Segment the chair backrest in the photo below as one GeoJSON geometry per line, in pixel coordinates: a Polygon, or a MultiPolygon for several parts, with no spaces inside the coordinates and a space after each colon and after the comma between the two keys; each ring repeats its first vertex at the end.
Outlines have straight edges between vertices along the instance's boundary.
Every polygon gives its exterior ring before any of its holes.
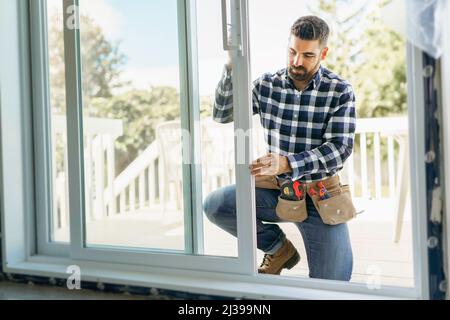
{"type": "Polygon", "coordinates": [[[179,120],[174,120],[172,121],[164,122],[156,126],[156,137],[158,144],[159,150],[163,163],[165,170],[165,177],[171,180],[178,178],[181,179],[182,167],[182,153],[181,149],[182,137],[181,124],[179,120]]]}
{"type": "MultiPolygon", "coordinates": [[[[202,139],[202,166],[206,169],[220,170],[221,169],[233,170],[234,166],[234,123],[222,124],[215,122],[209,118],[201,121],[202,139]]],[[[156,136],[158,143],[159,151],[164,165],[166,178],[171,180],[176,179],[181,179],[182,169],[182,153],[181,149],[182,137],[181,124],[179,120],[174,120],[159,124],[156,128],[156,136]]],[[[259,121],[259,117],[253,117],[253,148],[255,158],[260,157],[265,154],[265,143],[263,135],[263,129],[259,121]]]]}
{"type": "MultiPolygon", "coordinates": [[[[211,118],[202,120],[202,130],[203,153],[208,155],[207,158],[207,165],[212,166],[224,166],[228,168],[234,168],[234,156],[235,152],[234,143],[234,123],[223,124],[215,122],[211,118]]],[[[266,152],[263,128],[262,127],[258,117],[256,116],[252,118],[253,124],[253,150],[255,158],[263,156],[266,152]]]]}
{"type": "Polygon", "coordinates": [[[202,145],[203,165],[209,168],[225,168],[230,166],[230,161],[233,162],[234,148],[234,134],[233,136],[234,128],[233,123],[225,124],[221,124],[213,121],[209,118],[201,121],[202,126],[202,145]]]}

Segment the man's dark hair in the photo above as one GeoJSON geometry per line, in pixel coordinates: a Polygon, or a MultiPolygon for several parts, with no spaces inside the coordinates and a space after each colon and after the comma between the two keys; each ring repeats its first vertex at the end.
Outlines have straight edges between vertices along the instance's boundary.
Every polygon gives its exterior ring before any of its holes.
{"type": "Polygon", "coordinates": [[[328,38],[330,30],[328,24],[322,19],[316,16],[303,16],[298,19],[291,27],[291,34],[303,40],[319,40],[319,44],[324,48],[327,44],[328,38]]]}

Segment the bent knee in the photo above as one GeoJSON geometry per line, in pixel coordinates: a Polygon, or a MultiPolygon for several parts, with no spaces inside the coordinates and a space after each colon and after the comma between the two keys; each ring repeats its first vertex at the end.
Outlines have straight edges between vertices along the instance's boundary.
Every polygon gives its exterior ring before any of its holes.
{"type": "Polygon", "coordinates": [[[232,211],[235,206],[233,203],[233,197],[230,197],[229,193],[230,189],[226,187],[217,190],[209,194],[206,198],[203,203],[203,210],[210,221],[214,221],[216,217],[220,214],[225,214],[232,211]]]}
{"type": "Polygon", "coordinates": [[[212,209],[216,206],[213,199],[213,193],[210,193],[206,198],[203,203],[203,210],[207,217],[211,220],[211,218],[214,214],[216,210],[214,210],[212,209]]]}
{"type": "Polygon", "coordinates": [[[223,205],[223,201],[221,199],[220,194],[218,194],[218,191],[214,191],[207,196],[203,203],[203,210],[210,221],[214,222],[215,218],[218,214],[219,212],[219,207],[220,209],[223,205]]]}

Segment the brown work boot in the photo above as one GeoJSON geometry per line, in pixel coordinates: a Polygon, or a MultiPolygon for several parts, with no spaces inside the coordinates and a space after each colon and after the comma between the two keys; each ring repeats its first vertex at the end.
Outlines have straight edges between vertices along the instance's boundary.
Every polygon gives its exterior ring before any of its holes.
{"type": "Polygon", "coordinates": [[[283,268],[292,269],[300,260],[300,256],[296,249],[290,241],[287,238],[280,249],[272,255],[265,253],[263,261],[261,265],[258,269],[258,273],[270,274],[274,274],[279,275],[283,268]]]}

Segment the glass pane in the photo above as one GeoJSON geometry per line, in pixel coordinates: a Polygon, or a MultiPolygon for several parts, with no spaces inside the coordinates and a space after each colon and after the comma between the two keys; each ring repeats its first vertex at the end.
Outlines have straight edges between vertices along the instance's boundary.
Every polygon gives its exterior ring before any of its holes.
{"type": "Polygon", "coordinates": [[[62,242],[68,242],[70,238],[69,215],[68,188],[68,181],[67,176],[68,172],[67,151],[66,108],[65,83],[64,52],[63,17],[63,9],[61,0],[47,0],[48,42],[48,48],[50,91],[51,125],[52,169],[53,209],[50,218],[50,235],[51,241],[62,242]]]}
{"type": "Polygon", "coordinates": [[[86,217],[86,242],[88,246],[116,246],[154,249],[185,250],[185,243],[181,149],[179,59],[177,13],[177,0],[149,1],[145,0],[125,1],[120,0],[98,1],[80,0],[80,26],[82,65],[85,193],[86,217]]]}
{"type": "MultiPolygon", "coordinates": [[[[333,278],[337,268],[353,269],[351,281],[364,284],[369,288],[379,288],[383,286],[414,287],[411,216],[407,147],[408,135],[406,77],[406,54],[403,27],[406,23],[398,17],[405,17],[401,1],[359,1],[354,0],[290,1],[250,0],[250,24],[253,80],[268,72],[272,74],[287,67],[289,29],[300,16],[313,14],[323,18],[332,29],[328,42],[329,52],[321,65],[352,83],[356,98],[356,132],[352,156],[346,160],[343,170],[339,172],[342,184],[349,184],[357,212],[364,211],[347,224],[353,256],[353,264],[350,259],[338,260],[345,248],[342,244],[347,239],[344,228],[335,234],[335,239],[326,243],[332,233],[325,233],[317,239],[318,228],[309,210],[310,218],[301,223],[282,223],[278,225],[298,250],[302,258],[294,268],[282,271],[283,275],[306,277],[310,275],[333,278]]],[[[313,128],[311,117],[304,120],[306,129],[313,128]]],[[[306,103],[289,106],[294,108],[315,107],[306,103]]],[[[283,130],[274,128],[280,132],[264,132],[273,138],[283,130]]],[[[263,252],[258,251],[259,262],[263,257],[263,252]]],[[[257,138],[264,144],[264,134],[257,138]]],[[[330,226],[328,230],[336,230],[330,226]]]]}
{"type": "Polygon", "coordinates": [[[198,49],[199,69],[200,121],[202,132],[201,146],[202,156],[202,193],[205,209],[203,221],[204,225],[204,253],[208,255],[227,256],[237,257],[237,250],[235,202],[236,194],[235,190],[234,139],[234,122],[223,123],[213,120],[213,107],[216,89],[222,77],[223,70],[228,54],[223,50],[221,22],[221,10],[220,1],[197,0],[197,9],[198,49]]]}

